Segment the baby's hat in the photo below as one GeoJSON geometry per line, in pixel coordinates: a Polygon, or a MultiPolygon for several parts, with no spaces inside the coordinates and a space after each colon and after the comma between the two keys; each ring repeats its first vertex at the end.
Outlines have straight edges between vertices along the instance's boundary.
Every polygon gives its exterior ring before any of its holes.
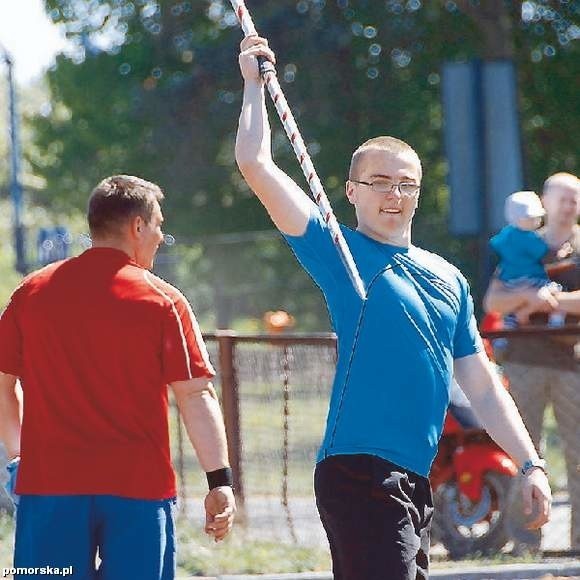
{"type": "Polygon", "coordinates": [[[517,224],[518,220],[525,218],[541,217],[545,215],[545,211],[538,195],[532,191],[519,191],[512,194],[506,198],[505,207],[505,217],[508,223],[513,224],[517,224]]]}

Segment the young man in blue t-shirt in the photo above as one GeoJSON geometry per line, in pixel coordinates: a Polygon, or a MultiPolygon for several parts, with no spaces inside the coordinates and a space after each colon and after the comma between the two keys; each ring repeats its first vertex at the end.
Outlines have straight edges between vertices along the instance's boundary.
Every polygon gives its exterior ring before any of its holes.
{"type": "Polygon", "coordinates": [[[330,542],[335,580],[369,580],[428,577],[429,525],[433,511],[428,476],[442,428],[453,374],[464,389],[481,421],[496,441],[512,455],[525,472],[524,501],[530,511],[534,501],[539,509],[530,525],[541,526],[549,517],[550,491],[544,468],[512,401],[488,363],[477,329],[468,284],[460,272],[439,256],[411,245],[411,223],[417,204],[423,168],[416,153],[408,144],[388,136],[366,141],[354,153],[345,192],[356,212],[358,229],[342,228],[368,293],[366,301],[361,300],[353,288],[332,241],[325,222],[314,203],[272,160],[270,131],[262,84],[257,71],[257,55],[275,61],[266,41],[255,36],[244,39],[239,63],[245,83],[235,157],[243,174],[300,261],[323,292],[338,339],[338,360],[324,439],[320,449],[315,475],[315,490],[319,512],[330,542]]]}

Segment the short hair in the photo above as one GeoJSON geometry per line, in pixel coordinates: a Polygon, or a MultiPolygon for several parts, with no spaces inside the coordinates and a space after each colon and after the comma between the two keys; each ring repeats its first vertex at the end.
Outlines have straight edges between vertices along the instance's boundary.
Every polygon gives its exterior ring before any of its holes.
{"type": "Polygon", "coordinates": [[[100,237],[119,234],[121,226],[135,216],[140,216],[146,223],[150,222],[156,202],[163,200],[164,195],[160,187],[155,184],[134,176],[124,175],[114,175],[102,180],[91,193],[88,204],[88,221],[91,237],[100,237]]]}
{"type": "Polygon", "coordinates": [[[399,139],[389,136],[379,136],[368,140],[360,145],[353,153],[349,170],[349,180],[356,176],[359,169],[361,161],[367,151],[372,150],[376,150],[385,151],[395,156],[401,154],[411,154],[416,157],[419,168],[420,176],[422,178],[422,166],[419,156],[413,148],[405,142],[399,139]]]}
{"type": "Polygon", "coordinates": [[[576,176],[570,173],[566,172],[557,172],[546,179],[543,186],[543,194],[546,194],[553,187],[558,185],[562,185],[574,188],[580,193],[580,179],[576,176]]]}

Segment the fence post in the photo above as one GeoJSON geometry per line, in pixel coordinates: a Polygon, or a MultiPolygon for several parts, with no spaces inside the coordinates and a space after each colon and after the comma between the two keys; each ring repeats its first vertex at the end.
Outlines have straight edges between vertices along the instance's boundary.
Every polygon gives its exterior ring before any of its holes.
{"type": "Polygon", "coordinates": [[[175,419],[177,423],[178,450],[177,469],[179,481],[180,511],[180,516],[187,516],[187,497],[185,475],[184,446],[183,426],[180,412],[177,404],[174,405],[175,413],[175,419]]]}
{"type": "Polygon", "coordinates": [[[234,479],[236,499],[241,512],[244,506],[244,492],[241,459],[240,412],[239,390],[235,364],[235,337],[231,334],[218,332],[217,337],[219,352],[219,359],[223,408],[228,447],[228,452],[234,479]]]}

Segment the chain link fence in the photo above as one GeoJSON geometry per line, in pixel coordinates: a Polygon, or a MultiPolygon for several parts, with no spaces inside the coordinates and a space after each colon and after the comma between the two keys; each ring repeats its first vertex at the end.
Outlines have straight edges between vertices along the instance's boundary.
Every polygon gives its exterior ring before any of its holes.
{"type": "MultiPolygon", "coordinates": [[[[333,335],[311,335],[251,336],[220,332],[206,335],[209,350],[218,372],[216,382],[223,400],[230,441],[230,453],[236,473],[244,532],[251,538],[267,539],[306,545],[325,545],[326,539],[317,515],[313,493],[313,471],[317,449],[322,437],[334,370],[336,352],[333,335]],[[231,420],[232,407],[238,415],[231,420]]],[[[554,466],[550,476],[554,494],[553,518],[544,528],[541,543],[542,552],[554,555],[572,555],[570,540],[570,506],[562,448],[552,416],[548,414],[543,445],[554,466]]],[[[178,447],[185,450],[181,505],[190,518],[200,514],[200,503],[192,498],[204,494],[204,483],[189,446],[177,441],[175,451],[179,457],[178,447]]],[[[444,555],[446,549],[436,544],[433,551],[444,555]]],[[[508,541],[503,549],[508,552],[516,544],[508,541]]]]}

